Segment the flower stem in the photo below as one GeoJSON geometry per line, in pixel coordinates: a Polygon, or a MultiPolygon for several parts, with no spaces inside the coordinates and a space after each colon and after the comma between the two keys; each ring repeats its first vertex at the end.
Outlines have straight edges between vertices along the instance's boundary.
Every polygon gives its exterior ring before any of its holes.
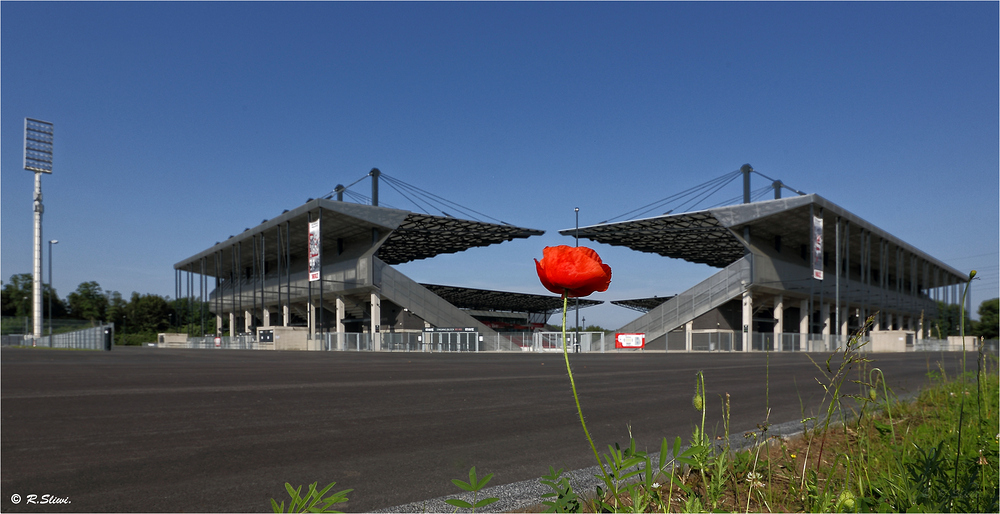
{"type": "Polygon", "coordinates": [[[564,292],[563,297],[564,303],[563,308],[562,327],[564,356],[568,374],[577,410],[583,430],[605,479],[606,483],[610,483],[610,480],[600,458],[595,445],[590,435],[585,423],[572,372],[568,357],[566,330],[566,316],[568,304],[568,297],[564,292]]]}

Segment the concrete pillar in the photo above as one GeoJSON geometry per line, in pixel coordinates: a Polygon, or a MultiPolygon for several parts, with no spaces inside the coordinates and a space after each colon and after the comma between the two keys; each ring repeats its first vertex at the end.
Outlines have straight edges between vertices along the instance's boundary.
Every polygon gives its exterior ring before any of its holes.
{"type": "Polygon", "coordinates": [[[345,303],[343,297],[337,295],[336,300],[336,321],[337,341],[336,345],[338,350],[344,350],[344,336],[345,328],[343,322],[345,315],[346,308],[345,307],[345,303]]]}
{"type": "Polygon", "coordinates": [[[229,312],[229,335],[231,338],[236,336],[236,318],[234,312],[229,312]]]}
{"type": "Polygon", "coordinates": [[[693,347],[693,338],[692,334],[693,328],[693,320],[685,323],[685,351],[691,352],[693,347]]]}
{"type": "Polygon", "coordinates": [[[346,309],[345,302],[342,296],[336,296],[336,330],[339,334],[345,332],[345,328],[343,322],[345,317],[345,313],[346,309]]]}
{"type": "Polygon", "coordinates": [[[825,337],[831,335],[832,318],[831,317],[831,303],[823,303],[821,306],[821,310],[823,317],[823,322],[822,333],[825,337]]]}
{"type": "Polygon", "coordinates": [[[244,333],[251,333],[252,313],[249,311],[244,311],[244,333]]]}
{"type": "Polygon", "coordinates": [[[263,324],[266,328],[271,326],[270,317],[270,309],[266,307],[262,307],[263,317],[263,324]]]}
{"type": "Polygon", "coordinates": [[[838,317],[840,321],[840,327],[839,334],[845,339],[850,336],[849,331],[849,326],[848,322],[849,314],[849,308],[845,306],[840,309],[840,313],[838,317]]]}
{"type": "Polygon", "coordinates": [[[800,326],[799,331],[801,339],[802,348],[805,348],[808,339],[810,318],[809,311],[809,299],[803,299],[800,303],[800,326]]]}
{"type": "Polygon", "coordinates": [[[878,331],[882,330],[882,325],[881,321],[883,314],[880,312],[876,312],[873,314],[874,318],[871,330],[874,331],[878,331]]]}
{"type": "Polygon", "coordinates": [[[282,309],[283,326],[287,327],[290,323],[290,309],[288,305],[284,305],[282,309]]]}
{"type": "Polygon", "coordinates": [[[221,337],[222,333],[223,318],[221,314],[217,314],[216,317],[216,335],[221,337]]]}
{"type": "Polygon", "coordinates": [[[924,338],[924,322],[923,317],[922,315],[918,322],[918,328],[917,335],[916,337],[917,341],[922,341],[924,338]]]}
{"type": "Polygon", "coordinates": [[[381,351],[381,336],[380,321],[381,317],[380,312],[380,298],[377,292],[371,292],[371,329],[372,347],[373,351],[381,351]]]}
{"type": "Polygon", "coordinates": [[[776,351],[782,351],[783,316],[783,298],[782,294],[775,297],[774,315],[773,315],[775,323],[773,331],[774,349],[776,351]]]}
{"type": "Polygon", "coordinates": [[[311,336],[316,334],[316,310],[315,306],[311,301],[307,305],[307,314],[308,320],[307,324],[308,328],[308,332],[311,336]]]}
{"type": "Polygon", "coordinates": [[[894,330],[894,317],[892,313],[887,313],[886,316],[886,330],[894,330]]]}
{"type": "Polygon", "coordinates": [[[752,311],[752,295],[748,289],[743,291],[742,314],[742,331],[743,351],[747,353],[750,349],[752,338],[752,311]]]}

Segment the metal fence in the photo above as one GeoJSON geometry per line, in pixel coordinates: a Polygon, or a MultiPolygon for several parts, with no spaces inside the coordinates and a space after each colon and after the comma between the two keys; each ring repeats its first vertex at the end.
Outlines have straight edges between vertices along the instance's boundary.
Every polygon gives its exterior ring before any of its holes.
{"type": "MultiPolygon", "coordinates": [[[[564,349],[562,332],[508,332],[483,335],[477,332],[398,332],[381,334],[381,352],[560,352],[564,349]]],[[[780,334],[779,348],[772,333],[752,333],[750,351],[795,352],[828,352],[841,350],[848,344],[849,336],[789,333],[780,334]]],[[[159,347],[172,348],[264,350],[274,349],[273,343],[260,343],[250,334],[233,337],[190,337],[186,342],[160,343],[159,347]]],[[[316,341],[312,348],[322,351],[338,351],[359,352],[374,351],[372,339],[369,333],[330,333],[313,334],[311,341],[316,341]]],[[[724,331],[691,332],[691,352],[741,352],[743,344],[741,333],[724,331]]],[[[633,352],[637,350],[615,348],[613,335],[599,332],[566,332],[567,349],[574,353],[633,352]]],[[[944,340],[923,339],[906,346],[906,351],[961,351],[962,347],[944,340]]],[[[57,347],[90,348],[99,349],[83,335],[65,334],[54,338],[57,347]]],[[[672,331],[668,334],[666,352],[685,352],[685,333],[672,331]]],[[[984,352],[998,355],[998,340],[990,340],[982,344],[984,352]]],[[[3,336],[3,345],[26,344],[22,336],[3,336]]],[[[647,350],[664,352],[663,343],[657,348],[646,347],[647,350]]],[[[967,351],[979,351],[979,345],[968,345],[967,351]]],[[[39,346],[47,345],[47,338],[39,339],[39,346]]],[[[867,351],[868,345],[864,344],[858,350],[867,351]]],[[[870,338],[863,338],[861,343],[868,343],[870,338]]]]}
{"type": "Polygon", "coordinates": [[[110,351],[113,345],[114,335],[114,325],[108,324],[88,328],[81,330],[37,338],[21,334],[6,335],[2,336],[2,346],[28,346],[49,348],[81,349],[110,351]]]}

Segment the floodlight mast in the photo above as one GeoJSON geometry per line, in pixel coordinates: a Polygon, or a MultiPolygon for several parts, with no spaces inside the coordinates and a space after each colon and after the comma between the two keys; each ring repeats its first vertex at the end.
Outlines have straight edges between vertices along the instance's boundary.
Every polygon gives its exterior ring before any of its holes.
{"type": "Polygon", "coordinates": [[[54,128],[52,123],[25,117],[24,169],[35,173],[35,177],[33,209],[34,214],[33,281],[33,337],[32,346],[36,346],[36,341],[42,337],[42,221],[42,215],[44,211],[41,188],[41,173],[52,174],[53,154],[54,128]]]}

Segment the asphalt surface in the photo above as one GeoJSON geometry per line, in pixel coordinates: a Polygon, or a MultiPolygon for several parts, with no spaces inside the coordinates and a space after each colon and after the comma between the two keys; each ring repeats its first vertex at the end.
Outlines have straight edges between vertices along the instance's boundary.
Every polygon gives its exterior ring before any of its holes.
{"type": "MultiPolygon", "coordinates": [[[[288,501],[283,485],[338,482],[335,490],[354,488],[341,510],[356,512],[386,509],[456,493],[452,478],[466,479],[471,465],[482,475],[494,473],[490,486],[538,479],[552,467],[576,470],[596,464],[580,427],[561,354],[449,354],[172,350],[143,347],[117,347],[111,352],[3,348],[0,354],[0,484],[3,512],[270,512],[270,498],[288,501]],[[43,499],[70,502],[40,504],[43,499]]],[[[630,431],[642,449],[658,450],[662,437],[688,439],[700,417],[691,404],[697,370],[705,371],[709,429],[721,436],[721,396],[730,394],[732,433],[755,430],[759,424],[795,421],[815,415],[822,402],[826,355],[797,353],[745,354],[606,354],[570,355],[584,413],[599,450],[618,441],[627,445],[630,431]]],[[[927,372],[942,366],[951,375],[959,368],[960,354],[907,353],[871,355],[897,394],[911,394],[928,383],[927,372]]],[[[856,393],[858,386],[847,381],[844,389],[856,393]]]]}

